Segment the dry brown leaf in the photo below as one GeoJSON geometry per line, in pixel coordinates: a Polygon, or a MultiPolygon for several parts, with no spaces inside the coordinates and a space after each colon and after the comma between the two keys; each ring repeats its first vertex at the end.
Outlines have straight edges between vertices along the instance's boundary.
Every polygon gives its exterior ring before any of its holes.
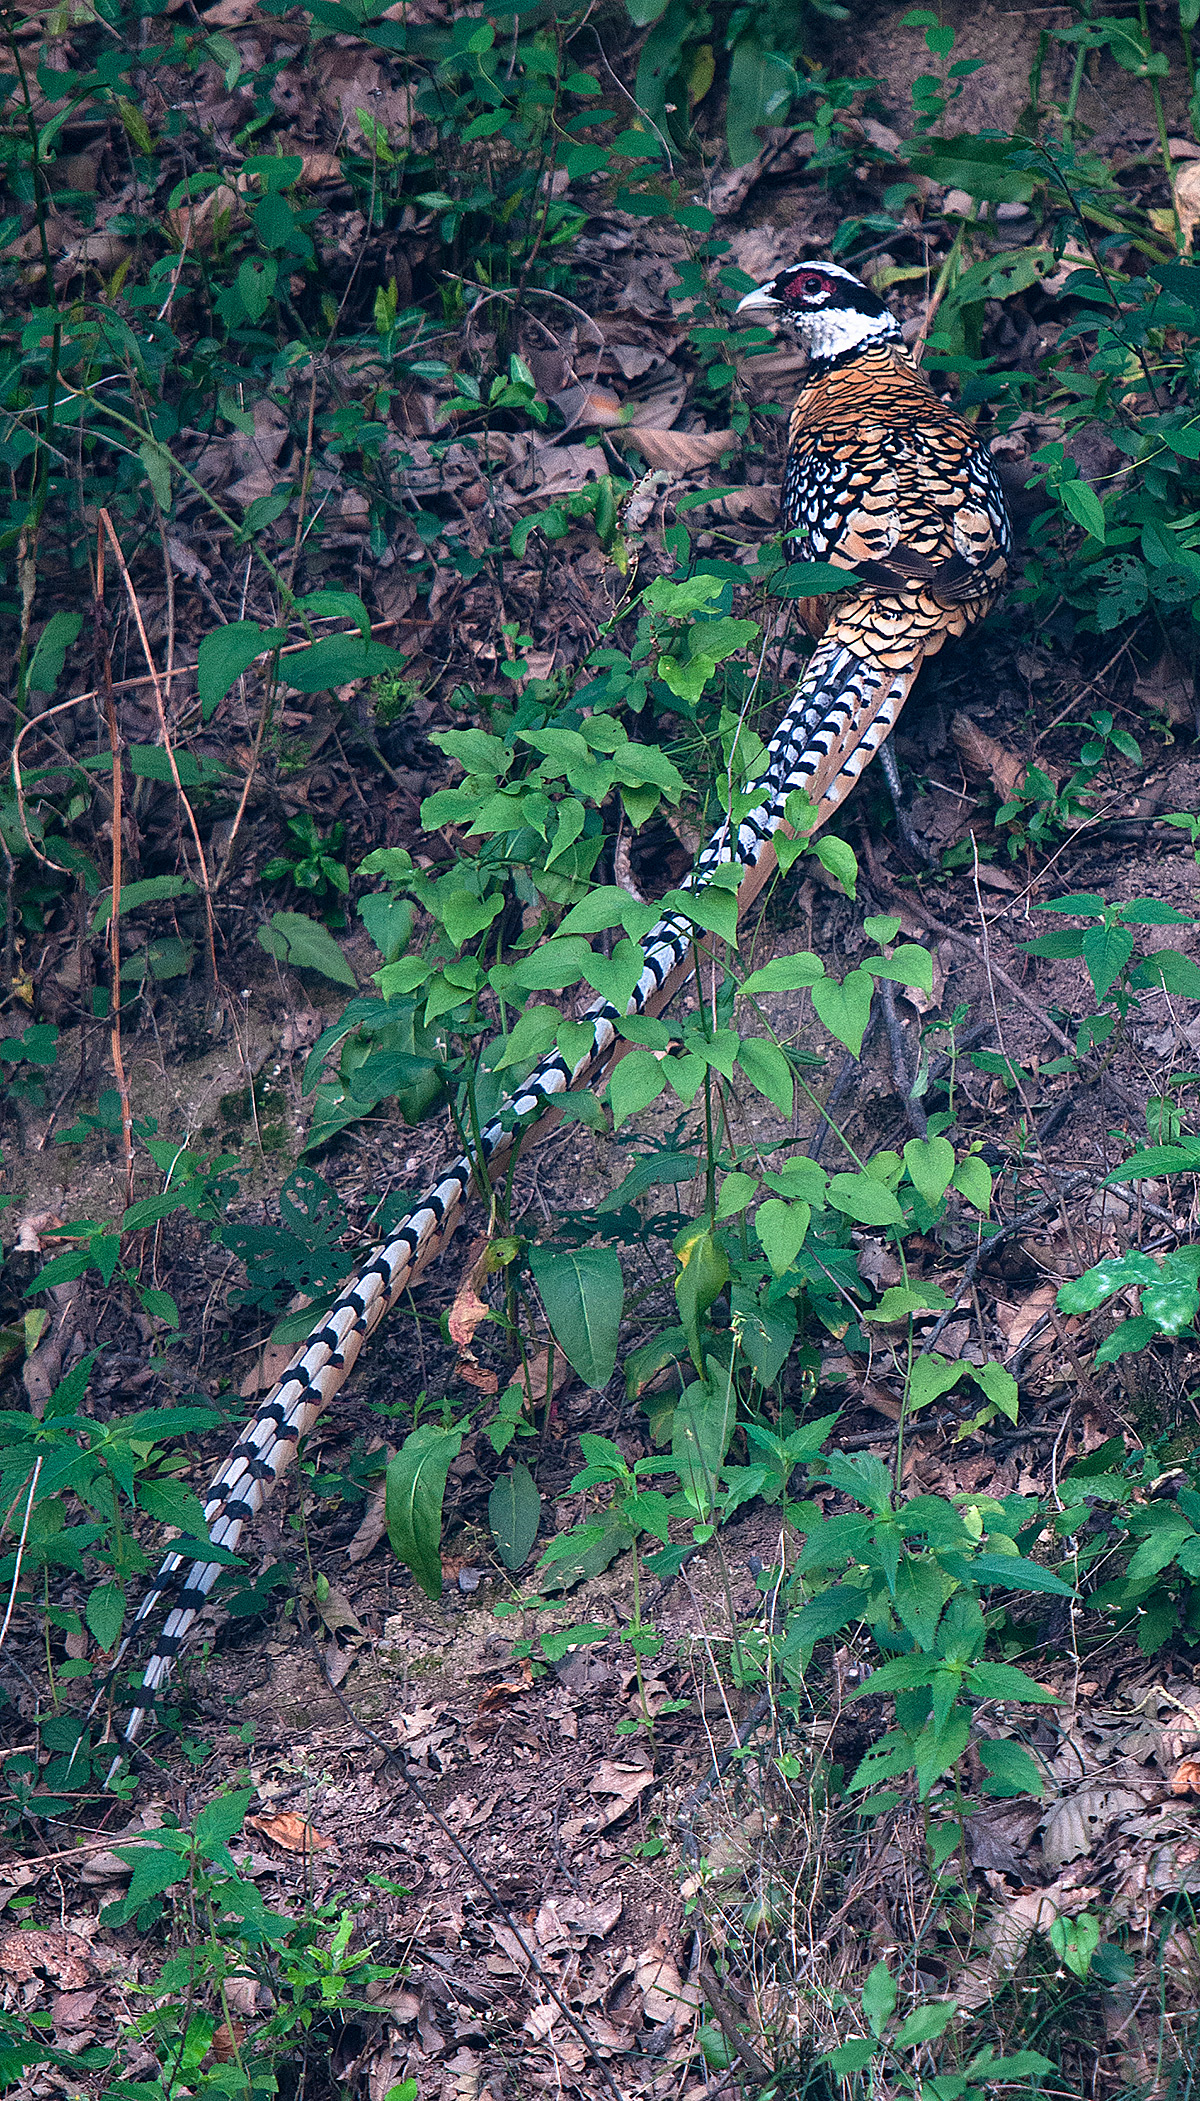
{"type": "Polygon", "coordinates": [[[1054,1310],[1058,1287],[1052,1282],[1038,1287],[1019,1305],[997,1302],[995,1310],[998,1325],[1010,1352],[1015,1351],[1031,1332],[1038,1322],[1054,1310]]]}
{"type": "Polygon", "coordinates": [[[347,1558],[354,1564],[365,1559],[382,1539],[387,1530],[386,1501],[386,1487],[382,1485],[371,1493],[366,1509],[357,1529],[347,1548],[347,1558]]]}
{"type": "Polygon", "coordinates": [[[222,2021],[214,2031],[211,2040],[211,2049],[214,2060],[218,2063],[228,2063],[236,2059],[246,2034],[245,2024],[236,2020],[230,2023],[222,2021]]]}
{"type": "Polygon", "coordinates": [[[477,1707],[477,1714],[482,1717],[491,1714],[523,1695],[532,1683],[532,1673],[528,1679],[502,1681],[489,1687],[480,1698],[477,1707]]]}
{"type": "Polygon", "coordinates": [[[604,1760],[587,1788],[590,1793],[602,1796],[614,1796],[619,1798],[624,1807],[630,1806],[646,1788],[654,1784],[656,1776],[652,1768],[635,1767],[610,1760],[604,1760]]]}
{"type": "Polygon", "coordinates": [[[732,430],[712,432],[679,432],[655,428],[641,428],[629,425],[618,432],[618,441],[639,451],[650,466],[679,475],[693,472],[715,463],[724,452],[738,447],[740,440],[732,430]]]}
{"type": "MultiPolygon", "coordinates": [[[[593,385],[575,384],[559,390],[549,397],[562,414],[568,431],[618,427],[622,420],[623,408],[620,398],[610,389],[593,385]]],[[[596,456],[590,455],[593,466],[596,456]]]]}
{"type": "Polygon", "coordinates": [[[1058,1916],[1078,1913],[1101,1896],[1100,1887],[1071,1885],[1069,1872],[1049,1887],[1021,1892],[994,1915],[989,1928],[991,1946],[988,1955],[972,1961],[954,1980],[946,1996],[954,1997],[963,2011],[975,2010],[989,2000],[1006,1974],[1020,1961],[1035,1931],[1045,1933],[1058,1916]]]}
{"type": "MultiPolygon", "coordinates": [[[[59,1993],[50,2004],[56,2039],[65,2034],[72,2035],[85,2028],[89,2021],[100,1995],[98,1989],[59,1993]]],[[[78,2048],[77,2040],[74,2046],[78,2048]]]]}
{"type": "Polygon", "coordinates": [[[1171,1793],[1178,1796],[1193,1794],[1200,1794],[1200,1761],[1186,1757],[1178,1766],[1171,1779],[1171,1793]]]}
{"type": "Polygon", "coordinates": [[[40,1970],[51,1977],[63,1991],[72,1992],[83,1987],[87,1982],[90,1971],[89,1950],[87,1943],[77,1936],[57,1928],[31,1931],[11,1929],[0,1933],[0,1972],[17,1984],[28,1984],[40,1970]]]}
{"type": "Polygon", "coordinates": [[[331,1848],[335,1842],[320,1832],[306,1819],[294,1812],[282,1812],[273,1816],[260,1817],[246,1816],[245,1825],[284,1851],[296,1853],[322,1852],[331,1848]]]}
{"type": "Polygon", "coordinates": [[[964,770],[969,779],[990,782],[1003,800],[1008,800],[1024,780],[1027,768],[1024,761],[1015,753],[989,736],[968,716],[960,712],[951,719],[950,730],[964,770]]]}
{"type": "Polygon", "coordinates": [[[495,1395],[499,1389],[498,1375],[493,1371],[485,1367],[481,1367],[471,1356],[463,1355],[456,1365],[456,1374],[463,1382],[488,1395],[495,1395]]]}
{"type": "Polygon", "coordinates": [[[691,507],[694,513],[702,513],[740,523],[748,519],[770,524],[777,523],[780,505],[780,489],[778,484],[766,483],[735,488],[691,507]]]}
{"type": "Polygon", "coordinates": [[[550,1350],[542,1347],[529,1357],[526,1367],[519,1375],[531,1404],[536,1407],[545,1406],[570,1382],[574,1375],[571,1367],[561,1350],[555,1350],[552,1375],[550,1368],[550,1350]]]}
{"type": "Polygon", "coordinates": [[[1192,160],[1175,171],[1173,182],[1175,208],[1178,215],[1186,254],[1192,251],[1196,226],[1200,221],[1200,164],[1192,160]]]}
{"type": "Polygon", "coordinates": [[[245,208],[239,192],[222,182],[203,196],[167,211],[166,216],[169,227],[183,247],[204,250],[214,246],[222,221],[231,226],[245,217],[245,208]]]}
{"type": "Polygon", "coordinates": [[[698,2007],[698,1995],[695,1988],[684,1983],[678,1968],[663,1942],[657,1938],[638,1956],[635,1967],[635,1983],[642,1994],[644,2019],[655,2027],[669,2021],[676,2030],[690,2019],[698,2007]]]}

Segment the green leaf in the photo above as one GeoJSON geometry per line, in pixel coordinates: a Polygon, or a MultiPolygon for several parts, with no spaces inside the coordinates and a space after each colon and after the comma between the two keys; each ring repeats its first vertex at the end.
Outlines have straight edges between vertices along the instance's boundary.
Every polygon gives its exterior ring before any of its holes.
{"type": "Polygon", "coordinates": [[[244,620],[231,623],[205,636],[199,644],[198,691],[203,717],[206,723],[237,680],[264,651],[276,649],[288,639],[283,627],[262,628],[254,621],[244,620]]]}
{"type": "Polygon", "coordinates": [[[825,975],[824,965],[813,952],[801,952],[796,954],[777,957],[748,976],[740,986],[740,996],[758,997],[765,993],[793,991],[809,988],[825,975]]]}
{"type": "Polygon", "coordinates": [[[664,1062],[648,1050],[635,1049],[617,1061],[610,1075],[607,1090],[615,1127],[619,1127],[626,1119],[639,1113],[659,1097],[667,1085],[668,1077],[664,1062]]]}
{"type": "Polygon", "coordinates": [[[969,1564],[970,1573],[979,1582],[1003,1588],[1070,1597],[1075,1597],[1076,1591],[1052,1570],[1021,1556],[986,1552],[975,1555],[969,1564]]]}
{"type": "Polygon", "coordinates": [[[932,958],[927,950],[915,944],[901,944],[888,959],[869,959],[864,966],[875,979],[883,978],[932,993],[932,958]]]}
{"type": "Polygon", "coordinates": [[[969,1154],[958,1162],[951,1180],[951,1186],[956,1189],[975,1210],[986,1216],[990,1209],[993,1191],[993,1179],[991,1170],[977,1154],[969,1154]]]}
{"type": "Polygon", "coordinates": [[[1016,1378],[997,1362],[990,1361],[975,1370],[974,1376],[989,1401],[1013,1424],[1017,1421],[1019,1405],[1019,1391],[1016,1378]]]}
{"type": "Polygon", "coordinates": [[[706,1218],[687,1222],[673,1242],[678,1264],[675,1280],[676,1301],[694,1362],[702,1375],[706,1369],[700,1322],[726,1286],[729,1276],[729,1259],[723,1244],[713,1235],[706,1218]]]}
{"type": "Polygon", "coordinates": [[[529,1264],[554,1337],[583,1383],[598,1392],[607,1385],[615,1367],[624,1299],[624,1281],[617,1251],[607,1248],[562,1249],[537,1244],[529,1249],[529,1264]]]}
{"type": "Polygon", "coordinates": [[[112,1580],[99,1585],[91,1591],[86,1603],[85,1614],[88,1627],[99,1648],[106,1653],[114,1649],[120,1636],[125,1610],[125,1591],[122,1582],[112,1580]]]}
{"type": "MultiPolygon", "coordinates": [[[[144,904],[195,894],[196,885],[187,878],[176,875],[164,875],[144,879],[122,886],[120,908],[122,917],[144,904]]],[[[92,923],[93,931],[98,932],[107,925],[111,916],[112,894],[110,889],[100,897],[94,911],[92,923]]]]}
{"type": "Polygon", "coordinates": [[[791,1121],[794,1109],[794,1080],[791,1068],[783,1051],[774,1043],[759,1037],[742,1038],[737,1059],[759,1092],[772,1102],[786,1120],[791,1121]]]}
{"type": "Polygon", "coordinates": [[[1101,501],[1089,484],[1080,479],[1073,479],[1060,485],[1059,493],[1065,509],[1097,542],[1104,544],[1106,540],[1106,517],[1101,501]]]}
{"type": "Polygon", "coordinates": [[[511,1573],[520,1568],[525,1561],[536,1537],[541,1515],[541,1499],[529,1468],[519,1462],[496,1481],[489,1498],[488,1511],[490,1528],[505,1566],[511,1573]]]}
{"type": "Polygon", "coordinates": [[[406,659],[397,651],[355,631],[327,636],[288,657],[281,666],[281,679],[294,689],[307,694],[318,693],[384,673],[402,671],[406,659]]]}
{"type": "Polygon", "coordinates": [[[59,611],[53,614],[42,631],[30,660],[27,681],[28,691],[52,696],[61,677],[67,650],[77,639],[83,624],[82,615],[74,612],[59,611]]]}
{"type": "Polygon", "coordinates": [[[813,843],[813,850],[820,864],[835,878],[851,901],[855,900],[858,869],[857,859],[848,843],[839,837],[824,834],[813,843]]]}
{"type": "Polygon", "coordinates": [[[1175,996],[1200,1001],[1200,967],[1190,958],[1175,949],[1166,948],[1141,959],[1132,973],[1130,983],[1134,990],[1160,987],[1175,996]]]}
{"type": "Polygon", "coordinates": [[[864,2038],[854,2038],[840,2045],[836,2049],[815,2060],[818,2065],[828,2065],[842,2077],[865,2069],[875,2060],[879,2045],[864,2038]]]}
{"type": "Polygon", "coordinates": [[[813,984],[811,993],[814,1009],[825,1028],[857,1058],[861,1055],[862,1043],[869,1018],[874,981],[866,970],[854,969],[840,982],[825,977],[813,984]]]}
{"type": "Polygon", "coordinates": [[[313,970],[330,980],[356,990],[357,981],[341,950],[326,927],[305,915],[289,912],[276,912],[268,925],[258,929],[258,940],[267,951],[296,968],[313,970]]]}
{"type": "Polygon", "coordinates": [[[1009,1740],[980,1740],[977,1746],[986,1777],[983,1783],[983,1793],[1006,1799],[1029,1794],[1039,1800],[1044,1792],[1044,1780],[1041,1770],[1029,1752],[1022,1746],[1009,1740]]]}
{"type": "Polygon", "coordinates": [[[1013,1666],[996,1663],[976,1663],[966,1673],[965,1683],[978,1698],[1041,1704],[1058,1704],[1063,1696],[1029,1678],[1027,1674],[1013,1666]]]}
{"type": "Polygon", "coordinates": [[[795,69],[787,59],[761,41],[755,28],[748,28],[737,39],[730,62],[726,120],[726,133],[731,167],[738,168],[750,162],[762,148],[761,127],[782,125],[786,122],[799,86],[795,69]]]}
{"type": "Polygon", "coordinates": [[[934,2003],[916,2008],[903,2022],[895,2037],[895,2045],[899,2048],[914,2047],[939,2037],[957,2014],[957,2001],[934,2003]]]}
{"type": "Polygon", "coordinates": [[[215,1847],[226,1845],[240,1833],[245,1815],[254,1796],[254,1790],[249,1788],[242,1790],[231,1790],[214,1797],[197,1815],[194,1828],[195,1839],[201,1850],[206,1852],[215,1847]]]}
{"type": "Polygon", "coordinates": [[[1098,1000],[1103,999],[1129,962],[1134,947],[1134,937],[1131,931],[1123,926],[1115,925],[1110,927],[1096,926],[1087,929],[1082,938],[1082,955],[1098,1000]]]}
{"type": "Polygon", "coordinates": [[[917,140],[911,162],[912,170],[949,189],[965,190],[973,199],[992,201],[1027,201],[1034,196],[1035,178],[1029,171],[1013,166],[1014,142],[963,134],[950,137],[917,140]]]}
{"type": "Polygon", "coordinates": [[[789,1203],[771,1196],[758,1206],[754,1221],[755,1231],[776,1276],[781,1277],[791,1268],[807,1234],[811,1218],[811,1208],[807,1202],[789,1203]]]}
{"type": "Polygon", "coordinates": [[[718,1223],[740,1214],[753,1199],[759,1187],[758,1177],[736,1170],[725,1175],[721,1184],[716,1215],[718,1223]]]}
{"type": "Polygon", "coordinates": [[[903,1224],[903,1212],[894,1193],[867,1172],[835,1174],[830,1181],[828,1194],[830,1203],[845,1215],[864,1225],[887,1226],[903,1224]]]}
{"type": "Polygon", "coordinates": [[[924,1140],[913,1138],[904,1145],[903,1154],[906,1169],[913,1185],[931,1208],[939,1202],[950,1184],[956,1166],[954,1148],[945,1137],[937,1136],[924,1140]]]}
{"type": "Polygon", "coordinates": [[[885,1960],[881,1959],[871,1969],[863,1987],[861,1999],[862,2010],[874,2037],[880,2038],[895,2008],[897,2001],[897,1986],[885,1960]]]}
{"type": "Polygon", "coordinates": [[[388,1534],[393,1551],[430,1599],[441,1597],[443,1582],[440,1548],[443,1498],[450,1465],[461,1449],[465,1429],[423,1424],[409,1434],[396,1457],[390,1463],[386,1472],[385,1503],[388,1534]]]}

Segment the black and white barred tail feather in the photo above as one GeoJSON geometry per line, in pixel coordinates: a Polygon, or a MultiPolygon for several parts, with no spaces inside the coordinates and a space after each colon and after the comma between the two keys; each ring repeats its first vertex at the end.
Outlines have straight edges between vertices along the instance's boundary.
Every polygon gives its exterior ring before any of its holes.
{"type": "MultiPolygon", "coordinates": [[[[469,1152],[454,1161],[390,1237],[345,1286],[258,1410],[213,1480],[203,1511],[211,1542],[227,1552],[237,1549],[245,1524],[256,1514],[318,1416],[346,1379],[363,1346],[395,1302],[449,1241],[468,1196],[477,1161],[469,1152]]],[[[802,788],[817,802],[823,823],[832,815],[893,727],[920,665],[919,650],[903,669],[886,668],[846,648],[836,616],[807,666],[805,677],[771,740],[758,803],[732,833],[728,819],[711,837],[681,888],[703,889],[716,868],[736,860],[746,872],[737,897],[740,912],[753,900],[775,866],[774,841],[789,793],[802,788]]],[[[555,1098],[569,1089],[599,1084],[622,1051],[618,1011],[599,998],[580,1017],[593,1025],[593,1045],[572,1067],[556,1049],[544,1057],[481,1133],[478,1164],[492,1176],[526,1135],[553,1113],[555,1098]]],[[[183,1575],[186,1556],[167,1555],[137,1614],[118,1665],[165,1594],[174,1600],[144,1674],[139,1705],[132,1712],[123,1736],[133,1742],[220,1572],[220,1563],[194,1559],[183,1575]]],[[[643,939],[644,968],[625,1012],[632,1016],[658,1012],[692,973],[694,932],[687,919],[666,913],[643,939]]]]}

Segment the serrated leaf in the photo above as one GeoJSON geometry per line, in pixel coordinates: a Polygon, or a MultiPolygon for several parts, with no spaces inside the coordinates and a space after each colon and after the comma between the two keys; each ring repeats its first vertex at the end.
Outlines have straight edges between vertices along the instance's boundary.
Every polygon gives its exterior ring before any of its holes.
{"type": "Polygon", "coordinates": [[[1030,1753],[1024,1747],[1009,1740],[981,1740],[977,1747],[986,1776],[982,1788],[986,1794],[1003,1799],[1026,1795],[1041,1799],[1044,1792],[1043,1774],[1030,1753]]]}
{"type": "Polygon", "coordinates": [[[120,1636],[125,1610],[125,1591],[122,1582],[112,1580],[96,1586],[89,1595],[85,1608],[85,1616],[88,1627],[99,1648],[107,1654],[114,1649],[120,1636]]]}
{"type": "Polygon", "coordinates": [[[305,915],[282,911],[274,914],[269,925],[258,930],[258,941],[267,951],[296,968],[312,969],[332,981],[357,991],[357,981],[345,957],[327,928],[305,915]]]}

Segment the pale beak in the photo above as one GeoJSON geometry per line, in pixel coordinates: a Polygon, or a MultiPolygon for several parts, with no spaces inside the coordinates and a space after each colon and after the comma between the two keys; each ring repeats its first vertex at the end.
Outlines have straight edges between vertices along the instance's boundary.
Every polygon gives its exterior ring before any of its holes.
{"type": "Polygon", "coordinates": [[[776,314],[781,310],[782,302],[773,296],[765,286],[760,286],[745,295],[740,301],[735,311],[736,315],[760,315],[766,317],[776,314]]]}

